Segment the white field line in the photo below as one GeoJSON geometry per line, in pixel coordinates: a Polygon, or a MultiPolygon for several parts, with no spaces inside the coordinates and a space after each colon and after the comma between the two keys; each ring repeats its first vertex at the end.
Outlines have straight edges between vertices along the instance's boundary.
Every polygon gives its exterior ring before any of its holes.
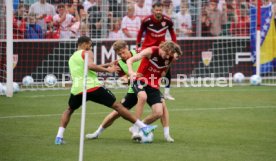
{"type": "MultiPolygon", "coordinates": [[[[255,109],[276,109],[276,106],[270,105],[266,106],[259,106],[241,107],[233,107],[215,108],[183,108],[185,109],[177,108],[169,109],[169,112],[176,112],[183,111],[181,112],[190,111],[208,111],[212,110],[216,111],[223,110],[238,110],[255,109]]],[[[8,119],[25,118],[31,118],[42,117],[46,117],[61,116],[61,114],[45,114],[41,115],[26,115],[8,116],[1,116],[0,119],[8,119]]],[[[105,115],[109,113],[107,112],[97,112],[93,113],[85,113],[88,115],[99,115],[103,114],[105,115]]],[[[82,113],[76,113],[73,115],[79,115],[82,113]]],[[[145,110],[146,112],[150,112],[150,110],[145,110]]]]}
{"type": "MultiPolygon", "coordinates": [[[[257,92],[263,92],[276,91],[276,87],[275,89],[257,89],[253,90],[243,89],[222,90],[213,90],[209,89],[211,90],[206,89],[198,90],[185,90],[187,91],[180,90],[182,91],[178,90],[172,92],[174,93],[181,93],[186,92],[184,93],[191,92],[211,92],[209,91],[218,92],[250,92],[248,91],[252,92],[256,91],[257,92]]],[[[70,94],[68,91],[68,94],[56,94],[40,95],[24,96],[21,97],[32,98],[49,97],[61,97],[68,96],[69,98],[70,94]]],[[[123,93],[125,94],[128,92],[126,91],[113,91],[114,94],[119,94],[123,93]]]]}

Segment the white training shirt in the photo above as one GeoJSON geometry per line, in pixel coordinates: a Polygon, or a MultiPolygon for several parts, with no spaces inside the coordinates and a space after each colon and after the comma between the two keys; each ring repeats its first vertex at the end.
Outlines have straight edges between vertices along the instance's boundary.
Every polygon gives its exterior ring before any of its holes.
{"type": "MultiPolygon", "coordinates": [[[[60,39],[68,39],[71,37],[70,24],[71,26],[74,19],[74,15],[73,17],[71,14],[66,14],[66,18],[65,19],[60,25],[60,39]]],[[[60,16],[61,15],[57,14],[53,17],[53,22],[56,23],[60,21],[60,16]]]]}
{"type": "Polygon", "coordinates": [[[136,3],[134,6],[135,10],[134,11],[134,15],[137,16],[142,20],[147,16],[151,15],[151,12],[149,8],[145,5],[144,4],[143,8],[138,7],[138,6],[136,3]]]}
{"type": "MultiPolygon", "coordinates": [[[[176,16],[176,21],[178,22],[177,25],[178,23],[177,29],[183,29],[185,30],[190,29],[192,28],[192,24],[191,15],[189,13],[185,13],[183,16],[180,11],[176,16]]],[[[180,37],[184,37],[188,36],[188,35],[182,32],[180,32],[179,35],[180,37]]]]}
{"type": "Polygon", "coordinates": [[[141,21],[139,17],[134,17],[136,18],[131,19],[127,16],[124,16],[122,22],[121,26],[123,26],[120,28],[125,29],[127,29],[130,34],[131,34],[132,38],[136,38],[137,35],[141,25],[141,21]]]}
{"type": "Polygon", "coordinates": [[[117,32],[111,31],[109,33],[108,38],[113,39],[120,39],[124,38],[124,34],[123,34],[122,30],[118,30],[117,32]]]}

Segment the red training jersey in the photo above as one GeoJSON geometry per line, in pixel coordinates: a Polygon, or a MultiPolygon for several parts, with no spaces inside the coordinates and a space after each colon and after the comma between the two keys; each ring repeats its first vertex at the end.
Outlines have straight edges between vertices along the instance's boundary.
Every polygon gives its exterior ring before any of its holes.
{"type": "Polygon", "coordinates": [[[145,38],[142,47],[142,49],[153,46],[159,46],[160,43],[164,41],[165,41],[166,31],[169,30],[172,40],[172,41],[176,42],[176,35],[173,28],[173,24],[172,19],[164,15],[162,15],[162,19],[161,20],[157,20],[154,16],[155,15],[151,15],[149,16],[148,16],[142,21],[140,29],[137,36],[137,40],[136,42],[137,44],[141,43],[142,36],[145,31],[145,38]]]}
{"type": "Polygon", "coordinates": [[[159,89],[159,84],[162,73],[167,70],[169,66],[173,59],[173,57],[172,57],[168,59],[163,59],[159,54],[159,49],[157,46],[153,46],[152,48],[151,46],[152,52],[152,56],[151,54],[150,58],[146,57],[143,58],[137,71],[138,75],[140,74],[142,75],[141,77],[137,77],[136,80],[139,80],[154,88],[159,89]]]}

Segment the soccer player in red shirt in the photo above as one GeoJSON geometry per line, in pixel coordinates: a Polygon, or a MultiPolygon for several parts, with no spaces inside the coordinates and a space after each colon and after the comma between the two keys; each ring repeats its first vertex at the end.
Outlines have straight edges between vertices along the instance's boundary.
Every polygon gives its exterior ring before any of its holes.
{"type": "MultiPolygon", "coordinates": [[[[132,81],[132,87],[138,98],[138,101],[136,105],[136,117],[140,118],[146,101],[152,109],[152,113],[146,117],[143,121],[146,123],[150,124],[163,116],[167,112],[168,116],[168,111],[164,111],[164,108],[162,106],[162,99],[159,88],[159,84],[162,77],[167,71],[171,64],[177,57],[177,56],[182,54],[179,46],[175,43],[171,41],[165,41],[158,46],[154,46],[147,48],[143,50],[138,54],[132,57],[127,60],[128,71],[132,81]],[[133,71],[132,64],[141,59],[141,63],[136,73],[133,71]],[[137,111],[141,113],[137,114],[137,111]]],[[[132,130],[138,130],[134,125],[132,130]]],[[[133,134],[138,132],[132,131],[133,134]]],[[[167,129],[167,133],[169,133],[169,129],[167,129]]]]}
{"type": "MultiPolygon", "coordinates": [[[[171,37],[172,41],[176,43],[176,35],[173,28],[173,23],[171,19],[171,18],[162,14],[163,10],[163,6],[161,2],[158,1],[153,4],[152,9],[153,14],[147,17],[142,21],[140,29],[138,33],[137,39],[136,42],[137,49],[142,49],[142,50],[148,47],[154,46],[158,46],[161,42],[165,41],[166,34],[167,30],[169,30],[171,37]],[[142,36],[145,31],[145,38],[143,43],[141,46],[141,42],[142,36]]],[[[169,69],[166,75],[166,77],[169,81],[167,87],[166,85],[164,95],[165,99],[174,100],[174,99],[170,94],[170,90],[171,76],[170,69],[169,69]]]]}
{"type": "MultiPolygon", "coordinates": [[[[120,59],[117,64],[121,69],[122,70],[118,73],[121,78],[126,79],[126,82],[128,82],[128,72],[126,62],[131,57],[136,55],[136,52],[132,50],[129,50],[126,42],[121,40],[117,40],[113,45],[113,48],[116,54],[121,57],[121,61],[120,59]]],[[[115,120],[120,117],[119,113],[115,110],[109,114],[105,117],[101,124],[98,128],[94,133],[88,134],[86,136],[87,139],[97,139],[105,129],[106,129],[111,125],[112,125],[115,120]]],[[[161,118],[161,122],[163,127],[164,133],[164,137],[167,142],[174,142],[174,139],[170,136],[169,127],[169,115],[167,107],[165,101],[162,101],[163,110],[163,114],[161,118]]],[[[128,90],[128,92],[121,102],[124,107],[130,110],[132,108],[137,104],[138,100],[137,96],[134,92],[133,90],[128,90]]],[[[132,133],[132,139],[138,141],[142,139],[138,132],[135,133],[132,133]]],[[[136,61],[138,62],[133,63],[133,69],[136,70],[138,69],[140,62],[141,61],[136,61]]],[[[134,128],[130,128],[130,132],[132,132],[134,128]]],[[[141,115],[137,116],[140,120],[141,115]]],[[[132,89],[131,85],[129,89],[132,89]]]]}

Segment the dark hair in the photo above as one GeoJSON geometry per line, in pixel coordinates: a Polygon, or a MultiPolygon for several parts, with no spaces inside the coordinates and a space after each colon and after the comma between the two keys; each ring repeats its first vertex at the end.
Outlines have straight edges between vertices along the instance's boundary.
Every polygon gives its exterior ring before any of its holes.
{"type": "Polygon", "coordinates": [[[89,37],[85,36],[82,36],[78,38],[77,42],[77,46],[82,45],[80,44],[87,43],[92,42],[92,41],[89,37]]]}
{"type": "Polygon", "coordinates": [[[163,5],[161,1],[162,0],[155,0],[152,4],[152,8],[157,7],[155,6],[159,7],[162,7],[163,5]]]}

